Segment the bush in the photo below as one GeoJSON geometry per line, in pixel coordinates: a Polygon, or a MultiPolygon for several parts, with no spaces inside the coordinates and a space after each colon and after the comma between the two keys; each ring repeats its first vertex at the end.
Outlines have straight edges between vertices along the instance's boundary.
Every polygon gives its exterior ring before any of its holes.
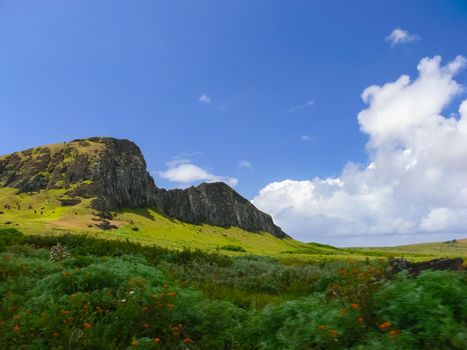
{"type": "Polygon", "coordinates": [[[221,250],[233,251],[240,252],[246,252],[246,249],[240,246],[232,245],[225,245],[221,247],[221,250]]]}

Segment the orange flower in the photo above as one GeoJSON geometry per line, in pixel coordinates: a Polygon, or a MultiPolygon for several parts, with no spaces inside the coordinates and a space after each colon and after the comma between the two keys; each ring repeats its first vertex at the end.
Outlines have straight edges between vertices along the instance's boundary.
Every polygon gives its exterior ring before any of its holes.
{"type": "Polygon", "coordinates": [[[71,311],[67,310],[62,310],[62,314],[66,315],[71,314],[71,311]]]}
{"type": "Polygon", "coordinates": [[[325,330],[326,328],[326,326],[322,325],[321,325],[317,328],[320,330],[325,330]]]}
{"type": "Polygon", "coordinates": [[[359,305],[360,304],[352,303],[351,306],[351,308],[355,310],[359,310],[361,309],[359,305]]]}
{"type": "Polygon", "coordinates": [[[391,327],[392,325],[392,323],[388,321],[382,323],[381,322],[378,326],[379,329],[383,331],[391,327]]]}
{"type": "Polygon", "coordinates": [[[390,336],[392,337],[396,337],[400,332],[400,330],[391,330],[389,333],[390,336]]]}
{"type": "Polygon", "coordinates": [[[159,337],[153,339],[153,343],[160,343],[160,341],[161,341],[159,337]]]}
{"type": "Polygon", "coordinates": [[[364,317],[358,317],[357,321],[361,324],[364,323],[364,317]]]}
{"type": "Polygon", "coordinates": [[[332,329],[330,330],[328,331],[330,332],[328,332],[331,337],[335,338],[337,335],[337,331],[332,329]]]}
{"type": "Polygon", "coordinates": [[[148,323],[144,323],[143,326],[145,329],[150,328],[150,324],[148,323]]]}
{"type": "Polygon", "coordinates": [[[150,308],[148,306],[144,306],[143,308],[143,312],[149,312],[150,308]]]}
{"type": "Polygon", "coordinates": [[[184,338],[186,339],[183,339],[183,341],[185,344],[189,344],[193,342],[192,339],[188,338],[184,338]]]}
{"type": "Polygon", "coordinates": [[[90,329],[92,328],[92,324],[88,322],[85,322],[83,325],[84,329],[90,329]]]}
{"type": "Polygon", "coordinates": [[[54,337],[58,337],[60,335],[59,332],[55,332],[51,335],[54,337]]]}

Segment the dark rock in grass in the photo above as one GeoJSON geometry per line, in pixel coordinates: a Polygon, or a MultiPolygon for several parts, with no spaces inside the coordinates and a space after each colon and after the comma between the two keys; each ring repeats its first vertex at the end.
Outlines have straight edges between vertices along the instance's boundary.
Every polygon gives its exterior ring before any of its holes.
{"type": "Polygon", "coordinates": [[[139,228],[138,227],[132,227],[132,231],[137,231],[135,232],[139,231],[139,228]]]}
{"type": "Polygon", "coordinates": [[[4,212],[2,211],[0,211],[0,215],[4,214],[4,212]]]}
{"type": "Polygon", "coordinates": [[[74,206],[80,203],[81,203],[81,199],[77,198],[71,198],[69,199],[60,199],[61,205],[64,206],[74,206]]]}
{"type": "Polygon", "coordinates": [[[95,215],[103,219],[108,220],[112,220],[113,218],[112,214],[106,211],[98,211],[95,215]]]}
{"type": "Polygon", "coordinates": [[[112,224],[108,221],[106,220],[102,220],[102,221],[95,225],[97,227],[105,231],[114,229],[118,229],[118,227],[112,224]]]}
{"type": "Polygon", "coordinates": [[[12,223],[12,221],[8,221],[4,222],[4,225],[11,225],[12,223]]]}
{"type": "Polygon", "coordinates": [[[422,262],[412,263],[402,258],[403,259],[392,259],[389,263],[391,267],[392,272],[397,273],[405,270],[412,274],[416,275],[425,270],[432,270],[436,271],[445,270],[464,270],[463,262],[463,258],[455,258],[451,259],[445,258],[435,259],[428,261],[422,262]]]}

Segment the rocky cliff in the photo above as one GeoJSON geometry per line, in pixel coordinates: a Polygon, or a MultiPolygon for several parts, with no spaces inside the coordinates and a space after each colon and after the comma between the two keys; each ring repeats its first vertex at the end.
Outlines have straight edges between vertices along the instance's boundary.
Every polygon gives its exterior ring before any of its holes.
{"type": "Polygon", "coordinates": [[[270,233],[277,237],[283,238],[288,236],[278,227],[274,224],[271,216],[258,210],[252,203],[241,196],[229,186],[221,182],[215,183],[204,183],[196,187],[191,187],[184,190],[177,189],[171,190],[158,190],[156,198],[156,206],[160,212],[187,222],[196,224],[209,223],[218,226],[236,226],[249,231],[265,231],[270,233]]]}
{"type": "Polygon", "coordinates": [[[35,148],[0,157],[0,187],[10,187],[17,188],[19,192],[35,192],[43,190],[62,189],[69,198],[93,198],[92,207],[98,210],[113,210],[125,208],[153,208],[163,214],[187,222],[197,224],[205,223],[220,226],[236,226],[249,231],[265,231],[282,238],[287,236],[273,221],[269,215],[260,211],[226,184],[222,183],[206,183],[183,190],[166,190],[157,188],[152,178],[147,172],[144,158],[139,148],[132,141],[100,137],[96,137],[35,148]]]}

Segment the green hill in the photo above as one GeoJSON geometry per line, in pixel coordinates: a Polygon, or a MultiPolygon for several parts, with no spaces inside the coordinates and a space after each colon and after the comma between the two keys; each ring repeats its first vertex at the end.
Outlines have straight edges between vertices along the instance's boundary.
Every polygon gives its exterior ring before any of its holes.
{"type": "Polygon", "coordinates": [[[116,228],[104,230],[97,226],[103,222],[100,212],[89,207],[91,199],[84,199],[78,204],[71,206],[62,205],[63,199],[67,197],[62,190],[49,190],[36,193],[26,193],[16,194],[16,190],[12,188],[0,188],[0,227],[15,227],[27,234],[53,234],[76,233],[111,239],[128,240],[150,245],[155,244],[159,246],[174,249],[190,248],[211,251],[222,251],[228,254],[247,254],[298,256],[310,254],[341,254],[340,250],[330,247],[324,247],[307,244],[288,238],[281,239],[265,232],[249,232],[237,227],[220,227],[206,224],[200,225],[189,224],[160,214],[150,209],[124,209],[111,212],[112,218],[107,221],[116,228]],[[234,247],[241,247],[244,252],[236,252],[234,247]]]}

